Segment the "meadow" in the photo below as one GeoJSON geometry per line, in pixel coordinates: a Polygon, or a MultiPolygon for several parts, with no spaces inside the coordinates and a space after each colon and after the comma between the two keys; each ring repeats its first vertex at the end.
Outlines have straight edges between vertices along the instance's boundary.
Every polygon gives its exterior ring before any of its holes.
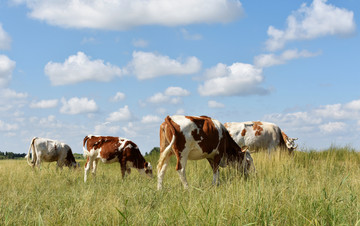
{"type": "MultiPolygon", "coordinates": [[[[41,170],[34,170],[23,160],[0,160],[0,225],[115,225],[267,225],[360,225],[360,153],[348,147],[332,147],[324,151],[315,151],[297,152],[292,156],[279,152],[272,153],[270,159],[266,153],[253,153],[253,157],[257,172],[246,180],[231,168],[220,169],[220,186],[212,186],[212,172],[207,160],[188,161],[187,176],[190,188],[184,191],[176,171],[173,159],[164,179],[164,188],[161,192],[156,190],[157,177],[154,169],[154,178],[143,177],[135,170],[122,181],[119,164],[107,165],[100,163],[95,181],[91,174],[86,185],[83,181],[84,173],[83,169],[84,161],[80,161],[81,168],[76,170],[56,170],[55,163],[43,163],[41,170]]],[[[146,157],[156,169],[158,154],[153,154],[146,157]]]]}

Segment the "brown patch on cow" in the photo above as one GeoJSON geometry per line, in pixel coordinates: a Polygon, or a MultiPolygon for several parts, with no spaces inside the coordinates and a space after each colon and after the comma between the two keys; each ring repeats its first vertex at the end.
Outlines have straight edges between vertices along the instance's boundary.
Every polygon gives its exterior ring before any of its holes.
{"type": "Polygon", "coordinates": [[[244,128],[241,133],[241,136],[245,136],[246,134],[246,129],[244,128]]]}
{"type": "Polygon", "coordinates": [[[263,125],[260,121],[255,121],[257,122],[253,122],[253,129],[255,132],[255,136],[260,136],[263,130],[264,129],[260,126],[263,125]]]}
{"type": "Polygon", "coordinates": [[[87,164],[89,163],[90,157],[87,157],[87,159],[84,167],[86,168],[87,164]]]}
{"type": "Polygon", "coordinates": [[[286,141],[288,140],[288,136],[282,131],[281,132],[282,136],[285,142],[286,141]]]}
{"type": "Polygon", "coordinates": [[[210,117],[205,116],[195,117],[186,116],[186,118],[190,119],[193,123],[195,123],[198,129],[192,131],[191,133],[195,141],[197,141],[203,152],[210,153],[218,146],[219,142],[219,135],[218,131],[210,117]]]}

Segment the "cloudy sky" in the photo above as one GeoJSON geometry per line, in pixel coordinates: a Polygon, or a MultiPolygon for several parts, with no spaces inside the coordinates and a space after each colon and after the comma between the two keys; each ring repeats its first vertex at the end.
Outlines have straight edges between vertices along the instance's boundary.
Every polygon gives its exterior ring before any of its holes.
{"type": "Polygon", "coordinates": [[[95,1],[75,0],[5,0],[0,2],[0,150],[21,153],[27,152],[31,138],[35,136],[57,139],[69,144],[74,152],[82,153],[82,139],[89,134],[112,135],[132,139],[144,153],[159,145],[159,125],[167,115],[181,114],[190,115],[208,115],[223,122],[261,120],[277,123],[290,137],[298,137],[300,148],[322,150],[332,145],[350,145],[360,151],[360,56],[360,38],[359,34],[360,12],[360,1],[356,0],[182,0],[120,0],[116,1],[100,0],[95,1]]]}

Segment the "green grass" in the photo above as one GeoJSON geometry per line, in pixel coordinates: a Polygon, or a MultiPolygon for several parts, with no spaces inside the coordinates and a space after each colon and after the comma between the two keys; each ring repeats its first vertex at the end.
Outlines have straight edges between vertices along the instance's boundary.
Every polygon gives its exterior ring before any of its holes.
{"type": "MultiPolygon", "coordinates": [[[[253,153],[256,169],[256,173],[246,181],[231,168],[221,169],[220,174],[221,185],[211,187],[212,177],[211,168],[206,160],[196,161],[188,161],[187,176],[190,186],[189,190],[184,190],[177,174],[173,159],[165,175],[162,192],[156,190],[157,177],[149,178],[142,176],[135,170],[125,180],[121,180],[120,165],[116,164],[107,165],[100,163],[98,168],[96,182],[90,174],[87,184],[83,183],[83,160],[79,170],[56,170],[55,163],[42,165],[42,170],[32,170],[24,160],[0,160],[0,225],[69,225],[73,224],[88,225],[116,224],[129,225],[246,225],[360,225],[360,154],[349,147],[340,148],[332,147],[323,152],[310,151],[297,153],[293,156],[277,152],[269,158],[266,153],[253,153]]],[[[149,155],[148,159],[156,169],[157,155],[149,155]]]]}

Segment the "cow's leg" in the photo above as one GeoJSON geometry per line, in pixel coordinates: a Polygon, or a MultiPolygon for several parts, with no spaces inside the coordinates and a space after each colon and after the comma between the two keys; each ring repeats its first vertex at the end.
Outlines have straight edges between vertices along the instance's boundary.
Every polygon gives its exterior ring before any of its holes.
{"type": "Polygon", "coordinates": [[[125,177],[126,169],[126,162],[120,162],[120,164],[122,179],[126,178],[125,177]]]}
{"type": "Polygon", "coordinates": [[[212,185],[219,185],[219,165],[220,161],[218,159],[214,160],[216,159],[207,159],[213,170],[213,178],[212,185]]]}
{"type": "Polygon", "coordinates": [[[57,166],[56,169],[57,171],[59,167],[62,171],[63,164],[64,166],[64,161],[62,161],[58,160],[57,162],[57,166]]]}
{"type": "Polygon", "coordinates": [[[93,161],[88,155],[87,160],[87,161],[85,165],[84,172],[84,182],[85,182],[87,181],[87,177],[91,167],[92,167],[92,161],[93,161]]]}
{"type": "Polygon", "coordinates": [[[177,154],[177,164],[176,169],[179,175],[185,189],[189,188],[188,187],[188,183],[186,178],[186,174],[185,170],[187,161],[187,155],[183,156],[178,156],[177,154]]]}
{"type": "Polygon", "coordinates": [[[40,170],[41,168],[41,155],[37,156],[37,158],[35,164],[40,170]]]}
{"type": "Polygon", "coordinates": [[[96,180],[96,174],[97,166],[99,159],[97,158],[93,161],[92,174],[93,175],[95,182],[96,180]]]}
{"type": "Polygon", "coordinates": [[[162,189],[162,184],[165,173],[170,159],[170,156],[166,156],[168,157],[165,157],[164,162],[161,168],[158,173],[158,183],[157,188],[158,190],[162,189]]]}

